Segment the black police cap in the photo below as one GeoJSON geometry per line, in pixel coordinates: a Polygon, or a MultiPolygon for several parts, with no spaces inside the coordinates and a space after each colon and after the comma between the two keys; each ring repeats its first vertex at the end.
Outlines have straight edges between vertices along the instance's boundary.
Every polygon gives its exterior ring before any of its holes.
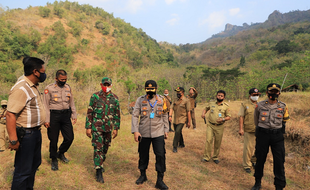
{"type": "Polygon", "coordinates": [[[274,89],[280,91],[281,90],[281,86],[279,84],[275,83],[272,83],[267,86],[267,91],[269,91],[274,89]]]}
{"type": "Polygon", "coordinates": [[[257,88],[252,88],[249,90],[249,94],[258,93],[256,94],[261,94],[257,88]]]}
{"type": "Polygon", "coordinates": [[[157,83],[153,80],[148,80],[147,82],[146,80],[145,87],[146,88],[157,88],[157,83]]]}

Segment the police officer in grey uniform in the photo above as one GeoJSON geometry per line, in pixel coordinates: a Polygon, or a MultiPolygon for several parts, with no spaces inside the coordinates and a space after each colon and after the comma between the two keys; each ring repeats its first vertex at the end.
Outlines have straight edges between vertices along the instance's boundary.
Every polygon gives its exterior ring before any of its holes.
{"type": "Polygon", "coordinates": [[[169,130],[168,115],[164,111],[167,107],[164,97],[156,94],[157,87],[157,83],[153,80],[148,80],[145,84],[145,89],[147,94],[142,96],[137,99],[133,112],[132,117],[132,126],[131,131],[134,135],[135,142],[139,142],[139,146],[138,150],[139,154],[139,167],[141,175],[137,180],[135,184],[141,184],[147,180],[146,174],[146,170],[148,166],[149,160],[149,154],[150,144],[152,143],[154,153],[156,157],[156,163],[155,165],[157,173],[157,181],[155,187],[158,189],[169,189],[163,181],[164,173],[166,170],[165,143],[164,139],[167,139],[169,130]]]}
{"type": "Polygon", "coordinates": [[[67,164],[69,161],[64,154],[68,150],[72,143],[74,138],[73,127],[70,118],[72,118],[73,122],[73,126],[76,122],[77,118],[76,110],[72,93],[71,88],[68,84],[66,84],[67,79],[67,75],[66,71],[62,70],[58,70],[56,73],[56,82],[47,86],[44,91],[44,103],[46,111],[46,121],[44,125],[47,129],[48,133],[48,137],[50,141],[50,157],[52,160],[51,169],[55,171],[58,170],[58,158],[67,164]],[[57,153],[57,146],[59,135],[60,130],[64,139],[57,153]]]}
{"type": "Polygon", "coordinates": [[[273,158],[273,165],[275,178],[274,179],[274,184],[277,190],[282,190],[286,185],[285,173],[284,169],[285,155],[284,139],[283,135],[285,127],[285,123],[289,120],[288,108],[287,108],[286,104],[278,100],[280,93],[280,84],[272,83],[267,86],[267,92],[266,92],[268,99],[258,103],[254,112],[254,120],[256,128],[255,134],[256,138],[255,154],[257,158],[254,177],[255,177],[255,184],[252,188],[252,190],[257,190],[261,189],[261,180],[263,176],[263,170],[267,155],[269,151],[269,147],[271,147],[273,158]]]}

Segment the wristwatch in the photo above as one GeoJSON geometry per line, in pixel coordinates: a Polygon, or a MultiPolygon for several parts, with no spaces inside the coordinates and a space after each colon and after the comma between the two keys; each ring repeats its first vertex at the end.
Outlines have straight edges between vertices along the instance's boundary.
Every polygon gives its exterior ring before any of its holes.
{"type": "Polygon", "coordinates": [[[13,141],[9,140],[10,144],[15,145],[17,144],[18,140],[11,140],[13,141]]]}
{"type": "Polygon", "coordinates": [[[223,121],[225,121],[225,118],[223,118],[223,121]]]}

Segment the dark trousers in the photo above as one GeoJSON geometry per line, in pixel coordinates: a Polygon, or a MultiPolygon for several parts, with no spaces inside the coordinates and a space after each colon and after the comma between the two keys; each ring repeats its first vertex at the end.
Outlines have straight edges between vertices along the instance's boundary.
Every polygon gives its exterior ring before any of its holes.
{"type": "Polygon", "coordinates": [[[142,137],[142,139],[140,143],[139,144],[138,153],[139,151],[139,164],[138,168],[141,170],[145,170],[148,168],[149,158],[149,154],[150,144],[152,143],[153,150],[156,157],[156,161],[155,165],[156,171],[160,172],[162,173],[166,171],[166,165],[165,160],[166,162],[165,152],[166,154],[165,145],[164,136],[158,136],[160,137],[152,138],[146,138],[142,137]]]}
{"type": "Polygon", "coordinates": [[[16,150],[15,159],[14,165],[15,167],[14,173],[11,190],[15,190],[29,190],[33,189],[35,178],[35,174],[37,170],[37,169],[41,164],[41,150],[42,140],[41,131],[39,130],[33,130],[31,131],[26,131],[26,133],[23,139],[20,143],[19,149],[17,152],[16,150]]]}
{"type": "Polygon", "coordinates": [[[70,111],[63,113],[59,113],[51,112],[50,115],[50,126],[47,131],[48,137],[50,141],[50,149],[49,147],[50,154],[50,158],[57,158],[57,146],[59,135],[59,131],[61,131],[63,137],[63,141],[59,148],[59,153],[64,153],[68,150],[72,143],[74,138],[73,127],[71,121],[71,111],[70,111]]]}
{"type": "MultiPolygon", "coordinates": [[[[169,131],[172,131],[171,124],[171,123],[168,118],[169,126],[169,131]]],[[[167,113],[169,117],[169,112],[167,112],[167,113]]]]}
{"type": "Polygon", "coordinates": [[[184,141],[182,133],[182,129],[184,125],[184,123],[180,123],[182,124],[174,124],[175,135],[174,136],[173,143],[173,147],[176,148],[177,148],[178,144],[181,146],[184,146],[184,141]]]}
{"type": "Polygon", "coordinates": [[[282,132],[272,133],[267,133],[263,131],[259,130],[259,126],[256,131],[256,139],[255,154],[257,159],[255,169],[255,174],[254,174],[256,181],[260,181],[263,176],[263,172],[264,166],[268,152],[269,152],[269,147],[270,145],[273,156],[273,168],[275,177],[274,180],[274,185],[282,187],[285,187],[286,185],[285,173],[284,169],[285,155],[284,138],[282,132]]]}

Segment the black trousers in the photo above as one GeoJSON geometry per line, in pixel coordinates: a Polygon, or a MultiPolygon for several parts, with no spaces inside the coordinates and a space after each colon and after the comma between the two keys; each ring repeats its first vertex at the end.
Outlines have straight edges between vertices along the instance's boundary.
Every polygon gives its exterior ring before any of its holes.
{"type": "Polygon", "coordinates": [[[35,176],[37,169],[41,164],[41,150],[42,140],[41,131],[39,130],[35,130],[29,131],[27,130],[25,135],[20,143],[19,149],[20,150],[16,151],[15,158],[14,167],[15,167],[13,179],[11,189],[14,190],[32,190],[34,185],[35,177],[35,176]]]}
{"type": "Polygon", "coordinates": [[[158,136],[160,137],[152,138],[146,138],[142,137],[142,139],[140,143],[139,144],[138,153],[139,151],[139,164],[138,168],[141,170],[145,170],[148,168],[149,160],[149,154],[150,144],[152,143],[154,153],[156,157],[156,161],[155,165],[156,171],[160,172],[162,173],[166,171],[166,165],[165,160],[166,162],[165,152],[166,154],[165,145],[164,136],[158,136]]]}
{"type": "Polygon", "coordinates": [[[286,182],[284,166],[285,158],[285,154],[284,139],[283,134],[280,130],[276,133],[260,130],[260,126],[256,130],[256,139],[255,154],[257,159],[255,168],[255,172],[254,175],[256,180],[260,181],[263,176],[264,165],[266,160],[267,155],[269,151],[269,147],[271,147],[271,149],[273,156],[273,168],[275,177],[274,180],[274,185],[276,186],[283,187],[283,189],[286,185],[286,182]]]}
{"type": "Polygon", "coordinates": [[[49,147],[50,154],[50,158],[57,158],[57,147],[59,135],[59,131],[61,131],[63,137],[63,141],[59,148],[59,153],[64,153],[68,150],[72,143],[74,138],[73,127],[71,121],[71,111],[63,112],[65,113],[56,112],[52,112],[51,110],[50,117],[50,126],[47,131],[48,137],[50,141],[50,149],[49,147]]]}

